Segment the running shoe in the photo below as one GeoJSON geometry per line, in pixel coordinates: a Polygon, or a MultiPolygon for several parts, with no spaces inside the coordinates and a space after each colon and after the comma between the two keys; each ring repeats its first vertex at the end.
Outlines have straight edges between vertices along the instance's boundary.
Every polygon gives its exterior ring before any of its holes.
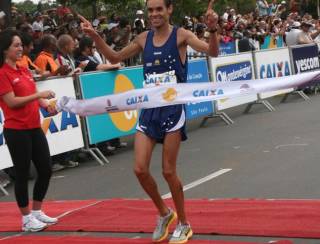
{"type": "Polygon", "coordinates": [[[176,220],[177,216],[175,212],[171,209],[169,207],[169,213],[165,216],[163,217],[159,216],[155,230],[154,230],[152,238],[153,242],[160,242],[166,239],[169,233],[169,229],[170,223],[171,225],[173,221],[176,220]]]}
{"type": "Polygon", "coordinates": [[[26,232],[36,232],[40,231],[44,229],[48,226],[47,224],[40,221],[31,214],[30,214],[27,216],[23,217],[23,219],[22,230],[26,232]]]}
{"type": "Polygon", "coordinates": [[[193,234],[190,224],[183,224],[179,223],[176,227],[176,228],[172,236],[169,241],[169,244],[178,244],[187,243],[190,238],[191,238],[193,234]]]}
{"type": "Polygon", "coordinates": [[[50,225],[54,224],[58,222],[58,219],[57,218],[53,218],[46,215],[43,211],[39,210],[40,211],[33,211],[31,212],[32,216],[36,218],[38,220],[46,224],[50,225]]]}

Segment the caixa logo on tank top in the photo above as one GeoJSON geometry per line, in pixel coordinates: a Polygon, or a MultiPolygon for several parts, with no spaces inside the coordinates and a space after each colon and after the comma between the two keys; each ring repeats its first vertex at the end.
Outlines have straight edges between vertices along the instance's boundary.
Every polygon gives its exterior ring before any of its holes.
{"type": "Polygon", "coordinates": [[[146,74],[146,79],[143,83],[143,85],[145,88],[157,86],[161,85],[176,84],[177,82],[177,78],[175,74],[175,70],[174,70],[158,74],[154,73],[150,74],[146,74]]]}
{"type": "Polygon", "coordinates": [[[250,61],[242,61],[244,62],[240,62],[223,65],[217,67],[216,70],[216,81],[219,82],[226,82],[244,80],[251,80],[253,77],[253,71],[252,66],[250,61]]]}

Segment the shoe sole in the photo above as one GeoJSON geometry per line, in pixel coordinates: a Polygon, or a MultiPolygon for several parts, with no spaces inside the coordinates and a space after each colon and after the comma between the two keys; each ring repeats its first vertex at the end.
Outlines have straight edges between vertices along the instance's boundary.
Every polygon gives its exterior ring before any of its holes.
{"type": "Polygon", "coordinates": [[[58,223],[58,221],[56,222],[47,223],[49,222],[42,222],[48,225],[49,226],[54,225],[58,223]]]}
{"type": "Polygon", "coordinates": [[[172,218],[169,221],[166,227],[165,233],[164,234],[161,238],[157,240],[153,240],[153,243],[157,243],[161,242],[167,238],[169,234],[169,228],[172,223],[177,219],[177,215],[174,211],[173,213],[173,214],[172,218]]]}
{"type": "Polygon", "coordinates": [[[36,229],[30,229],[22,228],[22,231],[27,232],[39,232],[43,230],[48,227],[48,225],[42,228],[36,229]]]}
{"type": "Polygon", "coordinates": [[[169,240],[169,244],[180,244],[187,243],[190,238],[191,240],[192,235],[193,237],[193,232],[191,228],[187,235],[187,239],[180,241],[172,241],[170,242],[169,240]]]}

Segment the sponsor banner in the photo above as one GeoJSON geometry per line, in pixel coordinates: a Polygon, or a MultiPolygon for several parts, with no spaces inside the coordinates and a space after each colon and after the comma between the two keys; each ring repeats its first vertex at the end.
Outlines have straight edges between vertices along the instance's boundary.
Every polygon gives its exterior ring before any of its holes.
{"type": "MultiPolygon", "coordinates": [[[[229,82],[250,80],[255,79],[254,72],[253,58],[251,53],[243,53],[245,54],[215,58],[210,58],[210,65],[213,76],[214,82],[229,82]]],[[[218,110],[222,110],[244,104],[252,102],[257,100],[257,94],[250,94],[250,95],[233,98],[229,98],[217,101],[217,106],[218,110]]]]}
{"type": "MultiPolygon", "coordinates": [[[[202,59],[198,60],[193,60],[189,62],[188,67],[188,76],[187,83],[193,83],[208,82],[210,81],[208,71],[207,63],[206,59],[202,59]]],[[[188,120],[193,119],[201,117],[212,114],[214,113],[212,101],[208,102],[198,103],[188,103],[186,106],[186,116],[188,120]]]]}
{"type": "MultiPolygon", "coordinates": [[[[84,147],[83,136],[79,116],[69,112],[63,111],[54,116],[50,116],[44,109],[40,109],[41,120],[41,124],[42,128],[46,135],[48,142],[50,150],[51,155],[55,155],[84,147]]],[[[44,81],[36,82],[38,90],[42,91],[45,90],[53,90],[56,94],[57,97],[61,97],[62,95],[69,94],[68,96],[75,98],[76,97],[74,85],[72,76],[65,78],[51,79],[44,81]]]]}
{"type": "MultiPolygon", "coordinates": [[[[63,111],[54,116],[50,116],[44,109],[40,109],[41,121],[41,125],[47,137],[51,155],[54,155],[70,151],[81,148],[84,146],[82,133],[79,116],[69,112],[63,111]]],[[[75,90],[72,77],[67,78],[53,79],[37,82],[37,89],[41,91],[48,90],[53,90],[58,98],[66,94],[75,99],[75,90]]],[[[12,166],[12,161],[3,136],[3,125],[4,117],[0,108],[0,169],[8,168],[12,166]]]]}
{"type": "Polygon", "coordinates": [[[205,53],[199,52],[195,50],[189,46],[187,48],[187,56],[189,60],[203,58],[207,56],[207,54],[205,53]]]}
{"type": "Polygon", "coordinates": [[[104,114],[109,112],[134,110],[138,109],[159,107],[177,104],[185,104],[189,102],[200,102],[217,100],[245,96],[250,94],[254,94],[291,88],[307,84],[320,78],[320,71],[315,71],[301,74],[276,78],[251,80],[228,82],[215,82],[193,83],[182,83],[156,86],[149,88],[136,89],[116,94],[84,100],[77,100],[73,98],[65,97],[60,98],[57,103],[57,109],[72,112],[83,116],[87,116],[97,114],[104,114]]]}
{"type": "MultiPolygon", "coordinates": [[[[86,99],[129,91],[138,88],[142,88],[143,84],[143,67],[136,67],[134,68],[127,68],[115,71],[94,73],[81,74],[79,77],[82,94],[84,99],[86,99]]],[[[130,135],[135,133],[135,128],[138,121],[138,111],[124,111],[122,112],[97,115],[86,117],[86,123],[89,136],[89,143],[93,144],[119,137],[130,135]]],[[[125,102],[129,105],[133,105],[139,102],[139,99],[135,97],[129,97],[125,102]]],[[[116,110],[109,102],[111,101],[106,101],[105,107],[107,107],[109,111],[116,110]]],[[[143,97],[142,99],[147,99],[147,97],[143,97]]]]}
{"type": "Polygon", "coordinates": [[[294,66],[294,70],[295,74],[307,72],[319,69],[320,67],[319,59],[318,54],[318,46],[316,45],[303,45],[305,46],[301,46],[291,47],[292,57],[294,66]]]}
{"type": "MultiPolygon", "coordinates": [[[[292,72],[290,62],[289,48],[280,48],[282,49],[277,49],[262,51],[255,52],[256,69],[257,75],[257,79],[271,78],[275,78],[292,75],[292,72]]],[[[293,88],[282,90],[265,93],[260,94],[260,97],[263,99],[274,96],[287,93],[293,91],[295,87],[291,87],[293,88]]],[[[281,82],[280,78],[278,82],[281,82]]]]}
{"type": "Polygon", "coordinates": [[[8,150],[8,148],[5,143],[5,140],[3,134],[3,128],[4,118],[2,110],[0,108],[0,170],[3,169],[8,168],[13,166],[10,154],[8,150]]]}
{"type": "Polygon", "coordinates": [[[237,53],[236,52],[236,47],[235,42],[227,42],[229,43],[220,42],[219,51],[219,56],[223,56],[233,54],[237,53]]]}

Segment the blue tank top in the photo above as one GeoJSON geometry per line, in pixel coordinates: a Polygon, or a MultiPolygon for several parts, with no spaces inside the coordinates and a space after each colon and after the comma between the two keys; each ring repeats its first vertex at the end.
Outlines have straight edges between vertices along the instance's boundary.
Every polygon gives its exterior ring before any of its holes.
{"type": "Polygon", "coordinates": [[[177,33],[178,27],[174,26],[171,34],[166,42],[163,46],[159,47],[154,46],[153,43],[154,31],[152,30],[148,31],[145,47],[143,52],[144,66],[144,79],[147,79],[147,75],[157,74],[161,74],[174,71],[177,79],[177,83],[185,83],[187,79],[187,57],[184,65],[181,60],[177,44],[177,33]]]}

